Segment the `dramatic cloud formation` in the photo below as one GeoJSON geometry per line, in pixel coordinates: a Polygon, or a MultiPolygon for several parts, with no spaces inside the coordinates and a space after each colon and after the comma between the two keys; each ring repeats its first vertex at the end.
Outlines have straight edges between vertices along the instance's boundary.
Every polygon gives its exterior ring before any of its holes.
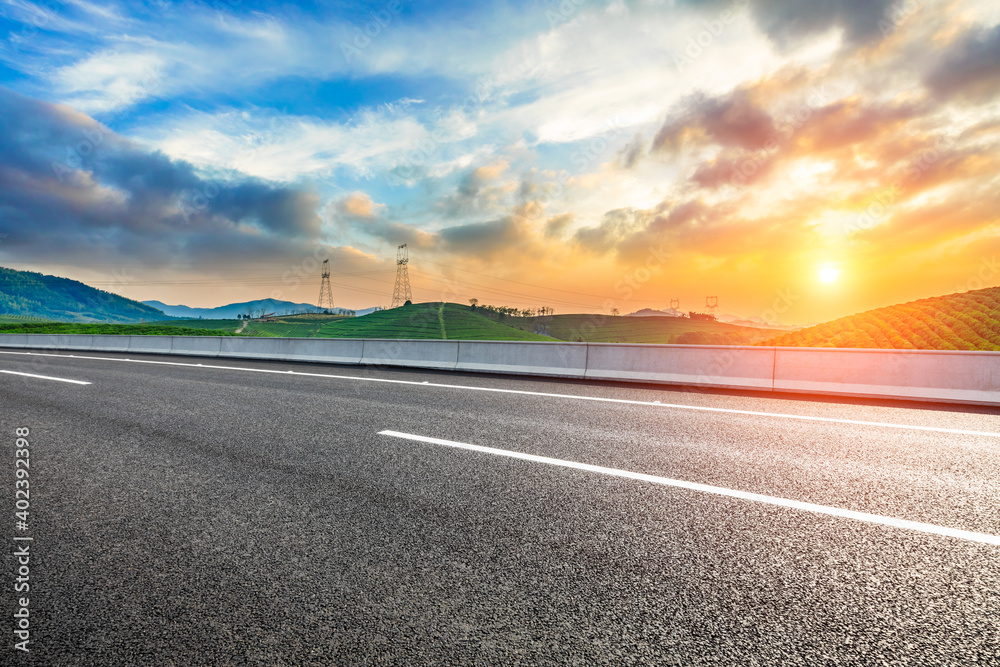
{"type": "Polygon", "coordinates": [[[693,308],[716,293],[729,313],[760,317],[781,294],[785,322],[808,323],[894,302],[999,283],[1000,211],[1000,7],[985,0],[823,0],[678,0],[674,2],[604,0],[593,3],[408,3],[372,22],[385,3],[243,6],[76,4],[48,8],[45,30],[30,30],[32,13],[17,3],[0,11],[0,64],[0,263],[88,279],[135,297],[202,305],[264,296],[273,289],[299,302],[316,298],[318,260],[333,257],[337,302],[356,307],[387,305],[397,244],[409,245],[415,296],[554,307],[563,312],[662,307],[674,296],[693,308]],[[829,263],[842,269],[837,284],[819,284],[816,268],[829,263]]]}
{"type": "Polygon", "coordinates": [[[833,25],[841,27],[848,42],[861,43],[877,39],[883,36],[886,24],[890,24],[894,19],[892,11],[895,4],[904,5],[896,0],[824,0],[816,2],[803,2],[796,0],[752,0],[752,10],[756,21],[763,31],[782,44],[811,37],[827,30],[833,25]]]}
{"type": "Polygon", "coordinates": [[[946,96],[963,95],[977,101],[988,100],[1000,91],[1000,25],[996,25],[991,30],[978,28],[969,31],[948,48],[940,64],[931,71],[927,78],[928,85],[935,93],[946,96]]]}
{"type": "MultiPolygon", "coordinates": [[[[0,88],[0,191],[4,192],[0,225],[3,251],[23,262],[83,265],[134,263],[171,270],[182,267],[189,271],[225,271],[247,263],[267,261],[290,267],[310,257],[327,257],[344,251],[324,242],[319,212],[320,196],[307,190],[277,186],[247,177],[211,179],[197,174],[190,164],[144,148],[70,108],[34,100],[0,88]]],[[[352,268],[378,266],[377,260],[349,257],[352,268]]]]}

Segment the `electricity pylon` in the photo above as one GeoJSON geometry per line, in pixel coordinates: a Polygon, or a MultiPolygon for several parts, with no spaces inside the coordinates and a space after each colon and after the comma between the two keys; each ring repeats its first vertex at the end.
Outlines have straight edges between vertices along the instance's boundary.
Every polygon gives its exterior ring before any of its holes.
{"type": "Polygon", "coordinates": [[[330,279],[329,259],[323,260],[321,288],[318,302],[318,306],[321,311],[329,310],[333,312],[334,304],[330,279]]]}
{"type": "Polygon", "coordinates": [[[397,250],[397,269],[394,290],[392,299],[391,308],[395,308],[404,305],[407,301],[412,301],[412,297],[408,273],[408,252],[406,244],[401,244],[397,250]]]}
{"type": "Polygon", "coordinates": [[[710,296],[706,298],[706,309],[707,307],[714,318],[715,315],[715,311],[718,307],[718,296],[710,296]]]}

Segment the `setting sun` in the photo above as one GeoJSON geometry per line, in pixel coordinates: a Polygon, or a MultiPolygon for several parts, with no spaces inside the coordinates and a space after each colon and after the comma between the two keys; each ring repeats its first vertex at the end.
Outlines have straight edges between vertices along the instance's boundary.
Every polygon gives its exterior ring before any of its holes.
{"type": "Polygon", "coordinates": [[[831,283],[836,281],[840,274],[840,270],[833,266],[826,265],[819,268],[819,277],[822,282],[827,283],[831,283]]]}

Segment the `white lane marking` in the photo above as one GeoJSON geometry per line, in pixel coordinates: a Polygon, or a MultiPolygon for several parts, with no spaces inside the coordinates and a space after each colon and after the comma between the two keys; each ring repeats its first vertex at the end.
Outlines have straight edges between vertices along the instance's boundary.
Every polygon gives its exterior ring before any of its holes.
{"type": "Polygon", "coordinates": [[[0,373],[49,380],[58,381],[82,385],[90,385],[90,382],[70,379],[47,376],[27,373],[4,370],[0,370],[0,373]]]}
{"type": "MultiPolygon", "coordinates": [[[[952,434],[995,437],[1000,437],[1000,432],[983,431],[839,418],[790,414],[682,404],[661,403],[657,401],[647,401],[497,388],[493,387],[470,386],[379,378],[303,372],[178,362],[83,356],[75,355],[74,359],[126,362],[134,363],[275,374],[290,374],[300,376],[431,387],[512,394],[564,399],[647,406],[672,409],[700,411],[844,424],[952,434]]],[[[0,350],[0,354],[57,357],[71,356],[48,353],[25,353],[0,350]]]]}
{"type": "Polygon", "coordinates": [[[627,478],[663,485],[751,501],[866,522],[1000,546],[1000,536],[940,526],[919,522],[782,498],[641,473],[500,449],[383,429],[379,434],[392,437],[468,450],[562,467],[627,478]]]}

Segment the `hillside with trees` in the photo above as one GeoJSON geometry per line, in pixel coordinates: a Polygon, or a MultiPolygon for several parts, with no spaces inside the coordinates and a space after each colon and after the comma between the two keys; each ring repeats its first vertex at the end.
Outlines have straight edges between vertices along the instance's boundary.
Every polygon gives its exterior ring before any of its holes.
{"type": "Polygon", "coordinates": [[[557,315],[549,308],[530,310],[478,305],[473,305],[475,311],[508,326],[562,340],[582,342],[718,345],[749,345],[774,335],[778,330],[733,325],[717,321],[714,316],[696,317],[649,316],[643,317],[622,316],[615,312],[611,314],[567,314],[557,315]]]}
{"type": "Polygon", "coordinates": [[[361,317],[341,318],[322,324],[316,337],[444,339],[463,340],[523,340],[552,341],[551,337],[541,335],[497,322],[468,306],[452,303],[430,303],[410,304],[392,309],[377,311],[361,317]]]}
{"type": "Polygon", "coordinates": [[[168,319],[163,312],[145,304],[94,288],[74,280],[34,272],[20,271],[0,267],[0,315],[26,317],[35,317],[51,320],[70,322],[102,322],[125,323],[168,319]]]}
{"type": "Polygon", "coordinates": [[[962,293],[924,299],[877,309],[845,317],[826,323],[784,334],[760,343],[764,345],[818,347],[899,349],[1000,351],[1000,286],[962,293]]]}

